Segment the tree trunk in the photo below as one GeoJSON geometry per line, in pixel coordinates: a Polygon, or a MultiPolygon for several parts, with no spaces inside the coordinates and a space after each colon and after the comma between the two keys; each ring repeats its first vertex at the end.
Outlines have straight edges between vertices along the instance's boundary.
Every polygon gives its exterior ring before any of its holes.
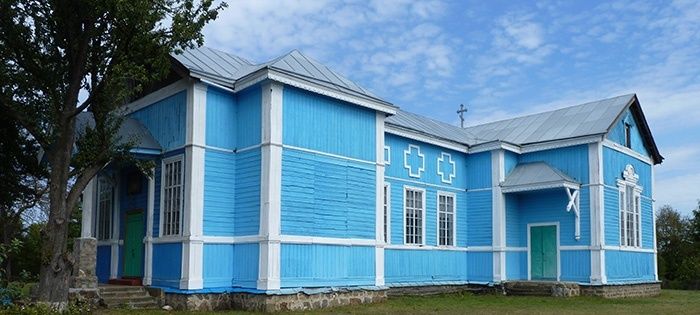
{"type": "Polygon", "coordinates": [[[74,132],[75,126],[74,119],[69,118],[63,121],[64,126],[57,128],[61,133],[57,135],[54,147],[49,154],[50,173],[49,188],[49,202],[50,208],[48,221],[42,235],[42,253],[39,279],[38,300],[63,310],[67,304],[68,298],[69,280],[72,272],[73,262],[72,254],[67,249],[70,217],[75,204],[67,204],[67,190],[74,138],[74,132]]]}

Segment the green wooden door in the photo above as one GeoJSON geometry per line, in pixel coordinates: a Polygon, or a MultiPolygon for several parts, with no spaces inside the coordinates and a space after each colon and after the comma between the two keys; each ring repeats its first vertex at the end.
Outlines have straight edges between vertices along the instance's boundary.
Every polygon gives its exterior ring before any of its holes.
{"type": "Polygon", "coordinates": [[[133,212],[126,215],[126,229],[124,243],[124,269],[123,276],[128,277],[142,277],[143,255],[143,239],[144,237],[143,212],[133,212]]]}
{"type": "Polygon", "coordinates": [[[530,234],[530,252],[531,278],[534,280],[557,280],[557,255],[556,226],[537,226],[531,227],[530,234]]]}

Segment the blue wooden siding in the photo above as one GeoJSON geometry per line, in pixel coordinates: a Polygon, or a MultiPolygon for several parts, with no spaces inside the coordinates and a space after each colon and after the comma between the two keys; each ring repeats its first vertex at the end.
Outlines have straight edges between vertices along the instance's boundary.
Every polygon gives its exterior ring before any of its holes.
{"type": "Polygon", "coordinates": [[[505,176],[508,176],[512,170],[516,167],[518,163],[520,158],[518,154],[510,151],[505,150],[504,155],[504,166],[505,176]]]}
{"type": "Polygon", "coordinates": [[[259,144],[261,140],[261,115],[262,93],[260,85],[255,85],[236,94],[209,86],[207,91],[206,136],[206,144],[210,146],[228,149],[239,149],[259,144]]]}
{"type": "Polygon", "coordinates": [[[286,85],[283,92],[283,140],[284,144],[370,161],[375,161],[376,123],[376,115],[374,111],[361,107],[286,85]]]}
{"type": "Polygon", "coordinates": [[[238,153],[236,159],[235,207],[234,222],[234,235],[238,236],[247,235],[254,235],[258,233],[260,224],[260,190],[261,160],[260,149],[256,149],[245,152],[238,153]]]}
{"type": "Polygon", "coordinates": [[[653,253],[645,253],[625,251],[605,250],[606,275],[609,283],[622,283],[631,282],[654,281],[654,258],[653,253]]]}
{"type": "Polygon", "coordinates": [[[590,216],[589,205],[590,201],[588,189],[582,190],[580,204],[581,208],[580,225],[581,236],[579,241],[575,239],[575,215],[571,212],[566,212],[566,207],[568,203],[568,197],[563,188],[541,191],[517,194],[517,198],[508,198],[506,206],[507,211],[506,215],[506,238],[508,246],[523,247],[527,247],[527,224],[531,223],[554,222],[559,222],[560,226],[559,235],[561,245],[590,245],[590,216]],[[508,214],[515,207],[517,214],[517,221],[513,222],[508,222],[509,218],[516,220],[514,216],[508,214]],[[508,205],[508,201],[515,201],[516,205],[508,205]]]}
{"type": "Polygon", "coordinates": [[[605,184],[613,187],[617,187],[617,179],[622,179],[622,174],[628,164],[634,166],[635,173],[639,175],[638,185],[642,186],[642,195],[651,198],[652,194],[651,175],[651,166],[645,162],[626,154],[604,146],[603,151],[603,158],[604,182],[605,184]]]}
{"type": "Polygon", "coordinates": [[[590,283],[591,268],[590,261],[591,263],[590,251],[586,250],[565,250],[559,252],[560,258],[560,266],[561,270],[560,279],[563,281],[568,281],[586,283],[590,283]]]}
{"type": "Polygon", "coordinates": [[[105,283],[109,280],[111,271],[111,245],[101,245],[97,246],[96,257],[96,274],[99,283],[105,283]]]}
{"type": "Polygon", "coordinates": [[[280,251],[280,279],[282,288],[301,287],[346,286],[373,286],[375,281],[375,248],[370,246],[354,246],[307,244],[282,244],[280,251]]]}
{"type": "Polygon", "coordinates": [[[385,249],[385,282],[389,285],[405,283],[428,283],[442,281],[467,281],[467,251],[431,250],[395,249],[385,249]]]}
{"type": "Polygon", "coordinates": [[[204,235],[221,236],[234,236],[234,230],[235,200],[237,196],[235,189],[236,155],[231,153],[208,149],[205,152],[204,196],[203,230],[204,235]]]}
{"type": "Polygon", "coordinates": [[[467,180],[469,176],[467,172],[467,155],[463,153],[421,142],[390,134],[385,134],[385,145],[391,149],[390,164],[385,167],[385,176],[399,178],[437,185],[453,187],[464,190],[467,186],[467,180]],[[416,149],[412,149],[408,155],[409,165],[412,165],[414,175],[418,173],[417,167],[424,164],[424,171],[420,173],[420,177],[415,177],[409,176],[409,170],[404,166],[405,152],[409,147],[409,145],[419,146],[420,152],[424,157],[420,158],[416,149]],[[449,181],[448,174],[454,171],[455,176],[450,182],[444,182],[443,179],[449,181]],[[453,171],[451,163],[446,162],[449,158],[442,153],[448,154],[454,164],[454,169],[453,171]],[[444,176],[439,175],[438,170],[442,171],[444,176]],[[438,161],[442,157],[444,162],[440,163],[438,161]]]}
{"type": "Polygon", "coordinates": [[[281,229],[284,235],[305,235],[314,236],[373,239],[375,235],[375,165],[298,151],[284,148],[282,155],[281,229]]]}
{"type": "Polygon", "coordinates": [[[489,283],[493,281],[493,252],[467,252],[467,276],[470,282],[489,282],[489,283]]]}
{"type": "Polygon", "coordinates": [[[255,145],[261,143],[261,134],[262,130],[261,123],[262,90],[260,85],[253,85],[237,94],[237,105],[236,136],[237,148],[243,148],[255,145]]]}
{"type": "Polygon", "coordinates": [[[152,286],[178,288],[181,275],[182,243],[168,243],[166,244],[153,244],[153,264],[152,268],[153,272],[152,277],[152,286]]]}
{"type": "Polygon", "coordinates": [[[237,127],[239,123],[237,112],[238,107],[235,95],[229,92],[210,86],[208,86],[206,100],[206,144],[209,146],[231,149],[236,148],[237,132],[237,127]]]}
{"type": "Polygon", "coordinates": [[[607,135],[608,139],[621,145],[625,146],[625,124],[629,124],[631,128],[631,149],[645,156],[649,156],[648,152],[645,146],[643,139],[641,135],[639,126],[637,122],[634,118],[629,108],[625,113],[623,113],[619,119],[611,129],[607,135]]]}
{"type": "Polygon", "coordinates": [[[492,187],[492,152],[480,152],[482,153],[469,154],[466,159],[466,170],[464,175],[466,178],[467,182],[466,189],[479,189],[492,187]]]}
{"type": "Polygon", "coordinates": [[[493,214],[492,205],[492,190],[486,190],[482,191],[467,191],[467,242],[468,246],[492,246],[492,218],[493,214]]]}
{"type": "Polygon", "coordinates": [[[258,264],[259,246],[256,242],[251,244],[205,244],[203,250],[203,272],[204,288],[240,287],[251,288],[256,288],[256,284],[258,276],[258,264]]]}
{"type": "Polygon", "coordinates": [[[508,280],[527,280],[528,276],[528,261],[527,263],[528,251],[510,251],[506,253],[506,276],[508,280]]]}
{"type": "Polygon", "coordinates": [[[128,115],[144,124],[165,151],[174,149],[183,146],[185,142],[186,116],[186,99],[187,91],[184,90],[132,113],[128,115]]]}
{"type": "Polygon", "coordinates": [[[575,180],[583,184],[589,183],[588,153],[588,144],[573,146],[548,150],[533,152],[519,155],[519,163],[536,162],[545,162],[551,166],[560,170],[575,180]]]}

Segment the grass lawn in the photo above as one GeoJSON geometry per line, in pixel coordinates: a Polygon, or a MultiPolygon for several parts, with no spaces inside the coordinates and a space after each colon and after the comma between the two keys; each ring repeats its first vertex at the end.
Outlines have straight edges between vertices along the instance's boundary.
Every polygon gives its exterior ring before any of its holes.
{"type": "MultiPolygon", "coordinates": [[[[597,315],[612,314],[700,314],[700,291],[663,290],[660,296],[651,298],[607,299],[588,297],[564,298],[499,296],[492,295],[453,294],[427,297],[407,297],[393,298],[383,303],[327,309],[303,313],[307,314],[453,314],[457,313],[470,314],[593,314],[597,315]]],[[[135,314],[134,310],[109,310],[102,313],[118,315],[125,314],[135,314]]],[[[193,313],[196,314],[253,314],[248,312],[225,312],[193,313]]],[[[148,311],[143,314],[169,314],[164,311],[148,311]]],[[[169,312],[173,314],[190,314],[190,312],[169,312]]],[[[301,312],[289,312],[281,314],[301,314],[301,312]]]]}

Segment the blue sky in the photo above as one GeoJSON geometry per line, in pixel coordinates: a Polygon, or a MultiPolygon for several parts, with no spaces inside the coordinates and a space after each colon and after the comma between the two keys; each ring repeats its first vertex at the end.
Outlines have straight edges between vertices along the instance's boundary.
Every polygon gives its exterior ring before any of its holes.
{"type": "Polygon", "coordinates": [[[568,106],[622,94],[637,93],[665,162],[656,168],[656,205],[670,204],[684,213],[690,213],[700,198],[700,52],[700,1],[599,2],[589,1],[388,1],[258,1],[229,1],[229,6],[219,19],[205,28],[205,44],[240,56],[255,62],[263,62],[294,49],[298,49],[404,109],[454,124],[460,122],[454,112],[462,102],[469,108],[466,124],[470,125],[568,106]]]}

